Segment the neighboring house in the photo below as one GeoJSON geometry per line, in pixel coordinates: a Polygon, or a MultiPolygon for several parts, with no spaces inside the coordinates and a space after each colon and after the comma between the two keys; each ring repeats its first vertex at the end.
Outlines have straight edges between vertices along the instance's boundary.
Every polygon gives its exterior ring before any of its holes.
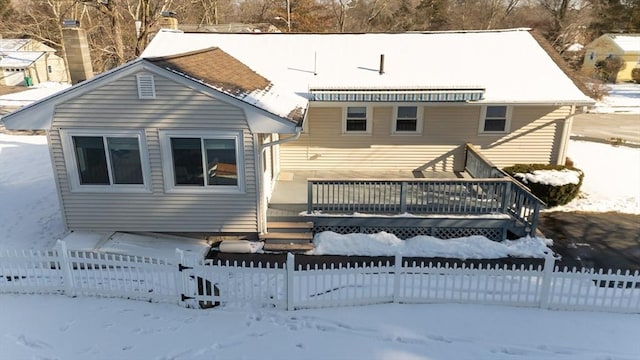
{"type": "Polygon", "coordinates": [[[596,71],[596,64],[611,57],[619,57],[623,63],[615,78],[616,82],[623,82],[632,80],[631,73],[634,68],[640,67],[640,34],[604,34],[585,46],[585,56],[582,68],[582,72],[588,75],[593,75],[596,71]]]}
{"type": "Polygon", "coordinates": [[[365,171],[384,175],[464,171],[465,143],[471,143],[499,167],[524,162],[563,164],[573,116],[580,107],[593,103],[563,71],[531,32],[522,29],[498,31],[385,34],[192,34],[160,31],[140,58],[3,117],[8,129],[47,129],[57,185],[66,223],[70,230],[99,230],[220,233],[266,233],[266,217],[275,185],[283,175],[308,170],[327,177],[339,170],[343,176],[365,171]]]}
{"type": "Polygon", "coordinates": [[[0,85],[15,86],[21,85],[26,86],[36,85],[45,82],[68,82],[68,77],[65,64],[63,59],[55,54],[55,50],[37,41],[30,39],[0,39],[0,85]]]}

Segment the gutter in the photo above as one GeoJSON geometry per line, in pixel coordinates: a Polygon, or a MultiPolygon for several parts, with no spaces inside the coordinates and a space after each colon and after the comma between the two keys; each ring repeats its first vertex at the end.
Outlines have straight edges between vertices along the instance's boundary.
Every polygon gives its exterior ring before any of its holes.
{"type": "MultiPolygon", "coordinates": [[[[258,220],[258,233],[263,234],[267,232],[267,207],[268,207],[263,187],[264,179],[263,180],[264,172],[260,170],[257,177],[258,181],[258,197],[260,222],[258,220]]],[[[295,135],[260,145],[258,155],[257,163],[262,165],[265,152],[267,148],[286,143],[297,140],[301,136],[302,128],[303,127],[297,126],[295,135]]]]}
{"type": "Polygon", "coordinates": [[[302,129],[301,127],[296,127],[296,132],[293,136],[263,144],[260,147],[260,156],[263,156],[265,150],[269,147],[273,147],[273,146],[282,144],[297,140],[300,137],[302,129]]]}

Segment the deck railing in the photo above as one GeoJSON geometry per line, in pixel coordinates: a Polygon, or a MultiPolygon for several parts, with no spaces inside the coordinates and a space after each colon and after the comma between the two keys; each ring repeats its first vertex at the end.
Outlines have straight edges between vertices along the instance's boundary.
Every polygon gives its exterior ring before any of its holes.
{"type": "Polygon", "coordinates": [[[472,176],[474,178],[503,178],[508,176],[489,160],[476,148],[471,144],[468,143],[464,145],[466,149],[465,166],[465,172],[472,176]]]}
{"type": "Polygon", "coordinates": [[[510,215],[525,228],[525,234],[532,234],[536,228],[540,201],[518,184],[507,178],[505,179],[407,179],[389,180],[367,179],[308,179],[308,213],[347,214],[357,213],[372,214],[400,214],[404,213],[421,214],[474,215],[501,213],[510,215]]]}

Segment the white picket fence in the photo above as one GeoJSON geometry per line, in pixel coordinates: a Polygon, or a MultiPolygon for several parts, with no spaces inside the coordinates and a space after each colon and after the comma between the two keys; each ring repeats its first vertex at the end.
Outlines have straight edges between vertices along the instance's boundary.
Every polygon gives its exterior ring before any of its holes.
{"type": "Polygon", "coordinates": [[[249,262],[228,262],[193,259],[178,250],[174,259],[160,259],[67,250],[64,242],[59,242],[56,249],[48,251],[0,251],[0,293],[48,293],[82,296],[114,297],[159,302],[171,302],[190,307],[205,307],[220,303],[230,306],[247,304],[292,310],[301,309],[391,303],[453,303],[494,304],[558,309],[640,313],[640,273],[558,269],[552,255],[548,255],[541,266],[477,265],[419,262],[397,256],[393,261],[361,262],[356,265],[295,266],[295,256],[289,253],[286,263],[279,265],[249,262]]]}

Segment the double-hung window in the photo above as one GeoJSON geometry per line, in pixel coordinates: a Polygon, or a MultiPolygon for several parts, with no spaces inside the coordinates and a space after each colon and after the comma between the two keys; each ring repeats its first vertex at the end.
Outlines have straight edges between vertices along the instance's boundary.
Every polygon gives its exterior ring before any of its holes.
{"type": "Polygon", "coordinates": [[[420,133],[422,130],[421,109],[416,106],[397,106],[395,109],[394,119],[392,132],[395,134],[403,134],[420,133]]]}
{"type": "Polygon", "coordinates": [[[221,132],[199,133],[187,131],[162,131],[160,139],[163,153],[163,160],[165,176],[165,187],[170,191],[199,191],[203,190],[229,192],[243,191],[243,160],[241,155],[242,147],[242,141],[241,132],[221,132]]]}
{"type": "Polygon", "coordinates": [[[77,191],[148,191],[150,187],[148,181],[150,177],[143,131],[112,131],[103,133],[91,130],[61,130],[65,160],[70,179],[72,190],[77,191]]]}
{"type": "Polygon", "coordinates": [[[365,106],[349,106],[345,108],[345,113],[343,125],[343,133],[348,134],[366,134],[371,133],[371,125],[368,112],[368,108],[365,106]]]}
{"type": "Polygon", "coordinates": [[[486,106],[483,107],[480,125],[480,133],[505,133],[509,131],[511,109],[506,106],[486,106]]]}

